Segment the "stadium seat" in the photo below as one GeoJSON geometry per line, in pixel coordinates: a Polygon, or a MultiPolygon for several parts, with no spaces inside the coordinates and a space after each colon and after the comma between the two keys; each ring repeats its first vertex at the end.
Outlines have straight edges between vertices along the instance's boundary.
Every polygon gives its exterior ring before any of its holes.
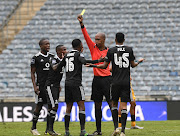
{"type": "MultiPolygon", "coordinates": [[[[180,1],[176,0],[149,0],[151,1],[143,0],[131,0],[111,1],[107,0],[103,1],[91,0],[80,0],[76,1],[70,0],[71,1],[63,0],[47,0],[42,8],[24,28],[21,32],[17,34],[10,44],[0,55],[0,82],[7,82],[0,84],[1,91],[4,91],[4,96],[7,97],[8,95],[13,97],[20,96],[17,92],[22,91],[23,92],[21,96],[33,97],[30,73],[30,61],[33,55],[35,55],[39,50],[38,41],[43,37],[49,37],[51,44],[51,52],[55,53],[55,48],[57,44],[64,44],[71,51],[71,41],[75,38],[79,38],[82,40],[84,47],[84,54],[87,59],[91,58],[89,50],[83,36],[78,22],[76,18],[83,8],[87,9],[84,15],[84,23],[91,38],[94,42],[94,37],[97,32],[105,32],[107,38],[105,44],[109,47],[113,47],[115,44],[114,40],[116,32],[124,32],[126,36],[125,45],[132,47],[137,60],[140,58],[144,57],[145,61],[136,68],[131,69],[133,88],[138,91],[137,95],[144,95],[159,94],[168,93],[168,90],[173,92],[180,96],[180,93],[175,93],[179,90],[180,74],[179,76],[180,68],[180,54],[179,56],[180,48],[179,44],[180,30],[180,22],[179,15],[180,11],[178,5],[180,5],[180,1]],[[7,94],[7,88],[12,91],[12,95],[7,94]],[[150,92],[144,92],[148,90],[150,92]],[[26,96],[26,91],[28,92],[26,96]]],[[[12,1],[2,0],[0,3],[0,24],[7,16],[16,5],[19,0],[10,0],[12,1]]],[[[86,90],[90,90],[93,76],[93,70],[90,68],[83,68],[83,83],[86,90]]],[[[60,95],[64,97],[64,87],[63,87],[60,95]]],[[[64,86],[64,78],[60,84],[64,86]]],[[[86,95],[90,95],[90,91],[87,91],[86,95]]]]}

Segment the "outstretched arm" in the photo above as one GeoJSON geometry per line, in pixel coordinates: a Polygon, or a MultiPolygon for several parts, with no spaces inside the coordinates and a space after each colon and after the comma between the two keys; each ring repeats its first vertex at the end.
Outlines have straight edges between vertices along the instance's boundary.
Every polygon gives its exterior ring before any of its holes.
{"type": "Polygon", "coordinates": [[[138,62],[131,61],[131,67],[133,68],[137,66],[142,62],[144,61],[144,58],[141,59],[140,58],[138,62]]]}
{"type": "Polygon", "coordinates": [[[105,61],[104,60],[104,58],[101,58],[97,60],[86,60],[84,57],[80,56],[79,59],[82,64],[86,64],[89,63],[93,64],[101,62],[105,61]]]}
{"type": "Polygon", "coordinates": [[[99,65],[88,64],[85,66],[89,67],[93,67],[102,69],[106,69],[109,63],[109,62],[104,61],[104,63],[99,65]]]}

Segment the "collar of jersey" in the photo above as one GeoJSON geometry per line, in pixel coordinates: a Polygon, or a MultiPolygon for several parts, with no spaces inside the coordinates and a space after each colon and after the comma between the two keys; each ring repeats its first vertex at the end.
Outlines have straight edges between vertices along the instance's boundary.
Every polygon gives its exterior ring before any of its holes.
{"type": "Polygon", "coordinates": [[[55,57],[61,61],[62,61],[61,57],[60,59],[56,54],[55,57]]]}
{"type": "Polygon", "coordinates": [[[126,45],[117,45],[115,46],[120,47],[124,46],[126,45]]]}
{"type": "Polygon", "coordinates": [[[73,50],[71,51],[76,51],[77,52],[79,50],[73,50]]]}
{"type": "Polygon", "coordinates": [[[48,55],[45,55],[40,52],[39,53],[39,54],[45,57],[48,57],[49,53],[48,51],[47,54],[48,55]]]}

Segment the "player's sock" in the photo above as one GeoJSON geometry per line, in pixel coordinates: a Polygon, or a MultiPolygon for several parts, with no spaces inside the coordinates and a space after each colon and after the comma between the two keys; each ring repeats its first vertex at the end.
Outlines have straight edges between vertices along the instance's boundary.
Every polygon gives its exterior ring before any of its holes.
{"type": "Polygon", "coordinates": [[[122,127],[121,122],[121,115],[118,115],[119,119],[119,123],[118,127],[122,127]]]}
{"type": "Polygon", "coordinates": [[[102,113],[101,109],[95,109],[95,113],[96,123],[97,131],[100,132],[101,132],[101,125],[102,113]]]}
{"type": "Polygon", "coordinates": [[[118,107],[112,107],[112,116],[114,124],[114,127],[115,129],[118,128],[118,107]]]}
{"type": "Polygon", "coordinates": [[[56,115],[57,110],[53,110],[53,108],[50,112],[50,117],[49,126],[49,130],[52,131],[53,131],[53,127],[56,115]]]}
{"type": "Polygon", "coordinates": [[[47,118],[46,131],[50,130],[49,129],[49,125],[50,119],[50,112],[48,110],[47,114],[47,118]]]}
{"type": "Polygon", "coordinates": [[[126,122],[127,118],[127,109],[122,109],[121,112],[121,119],[122,127],[121,132],[125,133],[126,122]]]}
{"type": "Polygon", "coordinates": [[[81,129],[81,131],[85,129],[85,111],[79,111],[79,117],[81,129]]]}
{"type": "Polygon", "coordinates": [[[32,129],[36,129],[36,125],[39,117],[39,113],[35,112],[33,114],[33,121],[32,119],[33,124],[31,129],[34,130],[32,129]]]}
{"type": "Polygon", "coordinates": [[[70,118],[70,114],[66,113],[64,118],[65,120],[65,131],[69,131],[69,126],[70,118]]]}
{"type": "Polygon", "coordinates": [[[135,117],[135,115],[131,115],[131,125],[132,127],[136,126],[135,117]]]}

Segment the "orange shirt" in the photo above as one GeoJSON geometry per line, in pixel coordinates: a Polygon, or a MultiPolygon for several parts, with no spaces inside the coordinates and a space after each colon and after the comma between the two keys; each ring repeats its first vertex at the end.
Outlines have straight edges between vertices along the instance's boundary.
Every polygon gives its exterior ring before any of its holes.
{"type": "MultiPolygon", "coordinates": [[[[101,51],[91,39],[88,33],[87,32],[86,28],[85,27],[81,29],[87,44],[90,50],[91,55],[92,59],[93,60],[97,60],[101,58],[99,57],[105,57],[107,53],[108,49],[108,48],[104,50],[101,51]]],[[[111,74],[109,67],[109,66],[105,69],[93,68],[94,74],[94,76],[110,76],[111,74]]],[[[103,64],[103,62],[99,62],[101,63],[96,63],[97,65],[99,64],[103,64]]]]}

